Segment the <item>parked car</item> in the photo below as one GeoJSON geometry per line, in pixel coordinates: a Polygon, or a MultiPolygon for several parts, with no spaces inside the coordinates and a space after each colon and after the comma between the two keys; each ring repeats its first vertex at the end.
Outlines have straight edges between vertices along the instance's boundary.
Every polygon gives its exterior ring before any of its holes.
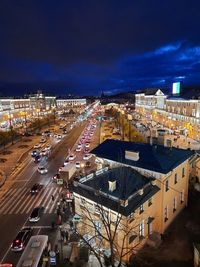
{"type": "Polygon", "coordinates": [[[29,222],[38,222],[39,221],[42,214],[42,212],[44,208],[42,207],[38,207],[34,208],[29,218],[29,222]]]}
{"type": "Polygon", "coordinates": [[[23,228],[23,229],[19,231],[16,237],[13,241],[11,245],[11,250],[16,252],[18,251],[22,251],[25,247],[25,246],[27,243],[32,234],[33,231],[32,228],[28,227],[27,228],[23,228]]]}

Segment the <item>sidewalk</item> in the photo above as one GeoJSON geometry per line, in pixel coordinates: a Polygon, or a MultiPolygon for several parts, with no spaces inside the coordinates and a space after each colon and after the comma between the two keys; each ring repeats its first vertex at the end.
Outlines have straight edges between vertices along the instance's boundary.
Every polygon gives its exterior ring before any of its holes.
{"type": "Polygon", "coordinates": [[[16,142],[15,144],[11,145],[4,150],[2,149],[0,152],[0,170],[4,172],[7,178],[8,177],[9,177],[14,170],[24,159],[28,155],[24,155],[27,153],[31,150],[36,143],[38,143],[41,138],[41,136],[32,136],[30,137],[23,137],[23,139],[21,140],[16,142]]]}

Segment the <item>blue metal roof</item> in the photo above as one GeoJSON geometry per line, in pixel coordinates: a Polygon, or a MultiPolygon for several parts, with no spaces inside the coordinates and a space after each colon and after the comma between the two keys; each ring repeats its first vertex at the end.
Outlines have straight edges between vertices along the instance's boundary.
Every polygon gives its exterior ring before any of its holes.
{"type": "Polygon", "coordinates": [[[166,147],[159,145],[153,145],[141,143],[128,142],[124,141],[108,139],[101,144],[90,152],[91,153],[99,157],[128,165],[137,167],[165,174],[172,170],[179,165],[192,156],[194,152],[190,150],[185,150],[172,147],[173,148],[166,147]],[[139,160],[135,161],[125,158],[125,151],[139,152],[139,160]]]}
{"type": "Polygon", "coordinates": [[[95,176],[91,179],[82,183],[77,183],[77,186],[73,185],[73,191],[81,195],[82,196],[92,200],[97,203],[115,211],[127,216],[133,212],[141,205],[154,195],[160,190],[157,186],[152,184],[151,182],[153,179],[145,177],[136,171],[129,167],[117,167],[119,168],[114,168],[101,175],[95,176]],[[113,181],[116,180],[116,188],[113,192],[109,191],[109,181],[113,181]],[[120,205],[119,200],[128,200],[128,205],[124,206],[120,205]],[[137,191],[143,188],[143,195],[138,194],[137,191]],[[100,191],[97,195],[97,191],[100,191]]]}

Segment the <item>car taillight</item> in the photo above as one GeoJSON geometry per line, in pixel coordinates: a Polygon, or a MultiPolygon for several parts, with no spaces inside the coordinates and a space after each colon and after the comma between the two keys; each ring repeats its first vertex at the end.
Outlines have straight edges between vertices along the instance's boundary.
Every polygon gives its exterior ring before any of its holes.
{"type": "Polygon", "coordinates": [[[18,243],[21,241],[17,240],[14,242],[18,243]]]}

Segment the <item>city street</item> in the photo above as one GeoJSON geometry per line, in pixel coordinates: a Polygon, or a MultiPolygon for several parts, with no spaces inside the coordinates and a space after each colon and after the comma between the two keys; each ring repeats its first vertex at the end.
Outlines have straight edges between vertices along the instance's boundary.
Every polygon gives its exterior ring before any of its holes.
{"type": "MultiPolygon", "coordinates": [[[[68,155],[68,151],[72,148],[83,130],[85,125],[83,124],[72,129],[68,136],[67,136],[60,142],[56,146],[53,151],[50,159],[48,163],[48,174],[42,175],[37,172],[37,166],[31,159],[26,167],[16,179],[7,192],[2,197],[0,203],[0,233],[1,239],[0,248],[1,246],[0,255],[1,262],[10,262],[15,265],[20,256],[21,253],[15,253],[10,251],[10,246],[18,231],[24,226],[34,226],[34,233],[39,233],[43,229],[48,229],[55,218],[56,214],[56,203],[62,191],[62,187],[52,183],[51,177],[57,172],[59,167],[63,164],[64,158],[68,155]],[[38,206],[44,206],[44,211],[41,220],[37,223],[29,224],[28,218],[32,210],[38,206]],[[34,183],[39,183],[43,184],[42,190],[36,195],[31,195],[30,190],[34,183]],[[52,204],[51,196],[55,195],[55,200],[52,204]]],[[[9,186],[8,182],[7,186],[9,186]]]]}

